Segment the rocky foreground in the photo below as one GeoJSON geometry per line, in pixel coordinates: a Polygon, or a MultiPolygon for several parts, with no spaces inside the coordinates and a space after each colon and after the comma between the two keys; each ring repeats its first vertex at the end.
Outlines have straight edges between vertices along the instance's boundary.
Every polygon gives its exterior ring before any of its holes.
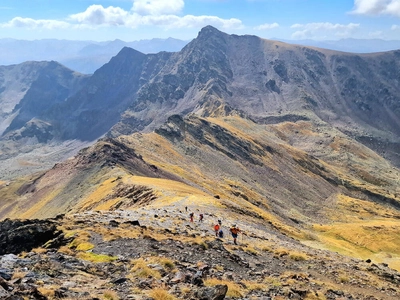
{"type": "Polygon", "coordinates": [[[348,258],[332,252],[308,248],[296,240],[281,234],[268,227],[257,228],[245,222],[237,223],[245,233],[239,237],[239,245],[234,245],[228,233],[229,220],[223,220],[224,239],[215,238],[211,227],[218,216],[206,212],[204,222],[199,222],[197,217],[193,223],[189,222],[185,209],[170,209],[140,209],[136,211],[92,212],[63,216],[53,219],[16,221],[6,220],[0,223],[0,299],[144,299],[341,299],[400,299],[400,273],[383,264],[348,258]]]}

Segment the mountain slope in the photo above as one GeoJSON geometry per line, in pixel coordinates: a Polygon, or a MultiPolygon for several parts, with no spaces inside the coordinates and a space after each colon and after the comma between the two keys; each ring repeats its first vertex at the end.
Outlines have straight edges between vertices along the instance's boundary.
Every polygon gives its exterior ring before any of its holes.
{"type": "Polygon", "coordinates": [[[254,36],[229,36],[209,26],[201,30],[198,37],[179,52],[145,55],[126,48],[106,65],[95,73],[90,82],[79,94],[75,95],[48,113],[41,116],[42,120],[54,126],[53,136],[63,139],[93,140],[105,134],[112,128],[111,135],[116,136],[142,130],[151,131],[164,123],[169,115],[194,113],[201,116],[242,115],[262,123],[271,123],[287,120],[315,119],[324,121],[371,147],[398,165],[400,161],[395,149],[399,144],[399,122],[397,116],[399,108],[399,79],[398,51],[384,53],[358,55],[292,45],[264,40],[254,36]]]}
{"type": "MultiPolygon", "coordinates": [[[[393,243],[383,243],[388,236],[398,237],[399,182],[398,157],[399,126],[397,114],[399,107],[398,52],[358,55],[316,49],[263,40],[254,36],[227,35],[211,27],[205,27],[198,37],[179,52],[147,55],[126,47],[107,64],[93,74],[84,86],[64,101],[53,95],[54,104],[30,124],[43,124],[53,142],[72,141],[89,144],[101,137],[108,136],[76,156],[57,165],[49,171],[14,180],[1,186],[0,217],[51,217],[64,212],[71,213],[88,210],[135,209],[143,205],[176,205],[189,199],[200,207],[205,203],[242,215],[251,222],[269,223],[273,229],[313,246],[326,248],[362,258],[371,257],[398,267],[395,262],[400,254],[396,247],[400,242],[395,237],[393,243]],[[375,229],[381,233],[370,243],[366,242],[365,237],[375,229]]],[[[25,124],[19,131],[9,131],[3,141],[31,131],[25,124]]]]}
{"type": "Polygon", "coordinates": [[[24,124],[40,114],[53,105],[64,100],[73,94],[86,83],[87,76],[72,71],[57,63],[53,62],[28,62],[17,65],[7,66],[0,66],[1,79],[0,84],[0,101],[1,105],[0,124],[0,134],[21,128],[24,124]]]}
{"type": "Polygon", "coordinates": [[[151,110],[138,111],[135,107],[145,105],[149,108],[154,105],[165,114],[194,112],[203,116],[236,113],[243,113],[260,122],[271,122],[294,118],[317,118],[329,123],[361,141],[370,140],[369,146],[383,154],[378,144],[385,144],[387,151],[386,156],[399,164],[399,158],[394,149],[399,142],[399,122],[397,117],[400,101],[398,95],[399,88],[398,81],[399,76],[398,51],[379,54],[357,55],[320,50],[268,41],[252,36],[230,36],[222,33],[211,27],[206,27],[200,32],[198,37],[170,60],[157,77],[139,91],[137,103],[133,103],[127,114],[130,118],[122,118],[123,127],[129,126],[129,121],[140,119],[146,124],[151,121],[147,128],[152,130],[159,125],[161,118],[155,118],[151,110]]]}
{"type": "Polygon", "coordinates": [[[327,125],[313,123],[309,121],[287,122],[274,125],[262,125],[239,117],[199,118],[194,116],[184,119],[174,115],[154,133],[144,134],[139,133],[114,139],[105,139],[45,173],[14,181],[1,187],[1,217],[41,218],[54,216],[61,213],[74,213],[92,210],[134,210],[155,206],[160,207],[192,205],[197,209],[213,211],[222,207],[224,218],[235,222],[228,216],[233,213],[260,229],[267,223],[275,231],[286,234],[314,247],[327,248],[360,258],[371,258],[398,268],[396,262],[400,254],[395,246],[400,242],[395,237],[400,233],[400,225],[398,221],[400,202],[398,185],[399,171],[374,152],[327,125]],[[382,234],[365,240],[365,236],[377,228],[382,234]],[[391,244],[384,243],[379,237],[393,236],[391,244]],[[350,231],[344,230],[342,226],[349,226],[350,231]],[[380,244],[379,252],[375,244],[380,244]]]}

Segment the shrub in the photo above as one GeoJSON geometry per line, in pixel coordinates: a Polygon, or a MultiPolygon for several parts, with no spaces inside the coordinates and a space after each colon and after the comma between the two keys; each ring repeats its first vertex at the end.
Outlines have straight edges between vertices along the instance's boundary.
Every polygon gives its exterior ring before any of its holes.
{"type": "Polygon", "coordinates": [[[152,299],[157,300],[175,300],[176,298],[172,295],[167,292],[167,291],[161,288],[156,288],[151,290],[150,290],[148,294],[152,299]]]}
{"type": "Polygon", "coordinates": [[[293,252],[289,254],[289,258],[290,258],[296,261],[302,261],[307,260],[307,255],[302,253],[293,252]]]}
{"type": "Polygon", "coordinates": [[[162,278],[159,272],[149,267],[148,266],[149,262],[145,261],[142,257],[131,262],[134,264],[134,265],[130,272],[132,272],[138,277],[143,278],[152,277],[158,279],[162,278]]]}
{"type": "Polygon", "coordinates": [[[117,293],[111,290],[106,290],[108,291],[104,291],[103,296],[104,299],[107,300],[119,300],[119,297],[117,293]]]}

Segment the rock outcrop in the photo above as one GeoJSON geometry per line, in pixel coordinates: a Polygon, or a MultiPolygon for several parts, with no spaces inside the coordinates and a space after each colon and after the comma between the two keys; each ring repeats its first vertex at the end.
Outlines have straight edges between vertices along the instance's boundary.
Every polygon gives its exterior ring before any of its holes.
{"type": "Polygon", "coordinates": [[[8,254],[12,253],[17,254],[23,251],[29,251],[36,247],[40,247],[47,242],[59,236],[61,232],[57,230],[57,222],[53,220],[13,220],[7,219],[0,222],[0,255],[8,254]]]}

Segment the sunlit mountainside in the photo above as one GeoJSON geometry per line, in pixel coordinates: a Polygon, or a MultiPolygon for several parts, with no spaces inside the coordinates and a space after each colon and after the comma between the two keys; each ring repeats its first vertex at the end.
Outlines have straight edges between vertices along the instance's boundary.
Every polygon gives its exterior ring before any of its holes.
{"type": "MultiPolygon", "coordinates": [[[[209,26],[202,29],[198,37],[178,52],[147,55],[126,47],[90,77],[68,72],[50,86],[63,86],[64,95],[58,98],[34,76],[25,84],[26,92],[17,94],[7,81],[2,82],[1,102],[13,95],[15,108],[3,112],[4,132],[0,141],[2,165],[0,188],[0,219],[42,219],[22,224],[7,225],[9,236],[0,235],[0,242],[12,240],[11,232],[51,232],[46,241],[29,247],[20,246],[0,254],[25,252],[15,259],[7,274],[14,275],[23,266],[33,273],[32,289],[48,299],[68,298],[151,299],[259,299],[398,299],[400,278],[400,119],[400,51],[369,54],[354,54],[294,45],[247,36],[228,35],[209,26]],[[228,230],[234,223],[241,228],[238,245],[233,244],[228,230]],[[212,225],[221,219],[225,237],[217,240],[212,225]],[[189,212],[195,212],[195,222],[189,222],[189,212]],[[46,164],[40,161],[41,153],[46,153],[46,164]],[[197,220],[200,213],[205,214],[204,222],[197,220]]],[[[6,279],[9,294],[28,294],[20,282],[6,279]]]]}

